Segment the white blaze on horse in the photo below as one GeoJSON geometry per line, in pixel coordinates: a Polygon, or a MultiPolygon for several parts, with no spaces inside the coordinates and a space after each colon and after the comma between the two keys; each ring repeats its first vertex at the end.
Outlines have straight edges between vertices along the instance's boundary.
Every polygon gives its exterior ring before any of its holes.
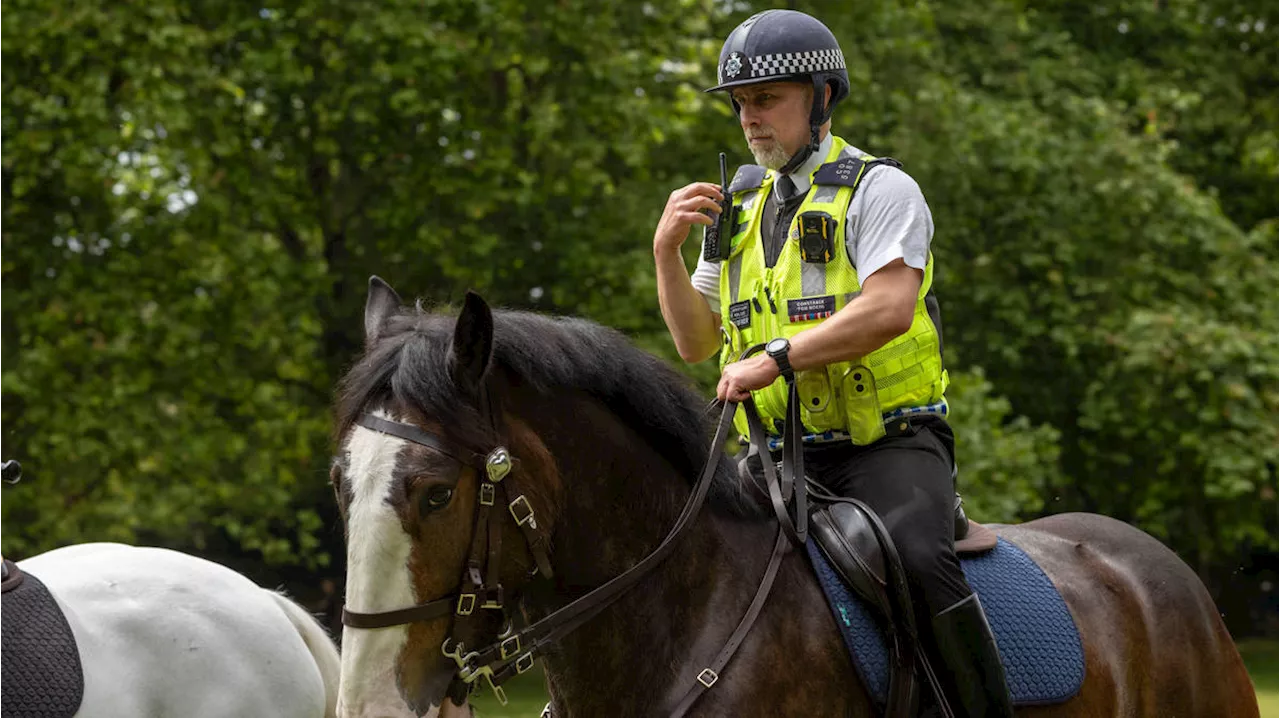
{"type": "MultiPolygon", "coordinates": [[[[69,626],[82,667],[83,695],[76,717],[225,718],[255,716],[282,718],[317,718],[335,716],[340,664],[337,648],[320,624],[302,608],[281,594],[261,587],[227,567],[176,551],[108,543],[91,543],[60,548],[16,563],[25,583],[34,577],[48,589],[69,626]]],[[[20,605],[6,593],[4,631],[8,634],[23,617],[8,612],[20,605]]],[[[21,698],[9,692],[16,676],[5,675],[6,710],[21,698]]],[[[6,655],[6,673],[18,656],[6,655]]]]}

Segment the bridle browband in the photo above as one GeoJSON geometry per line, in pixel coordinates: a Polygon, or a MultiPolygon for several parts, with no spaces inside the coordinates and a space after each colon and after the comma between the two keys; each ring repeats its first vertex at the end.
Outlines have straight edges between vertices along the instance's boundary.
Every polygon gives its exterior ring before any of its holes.
{"type": "MultiPolygon", "coordinates": [[[[479,515],[473,531],[472,552],[467,561],[468,570],[464,580],[470,582],[472,590],[451,595],[410,607],[386,612],[360,613],[343,608],[343,624],[355,628],[380,628],[430,620],[455,612],[460,616],[469,616],[474,612],[479,596],[487,598],[478,605],[482,608],[502,608],[501,584],[496,581],[497,555],[500,545],[496,524],[489,521],[491,508],[496,504],[501,490],[501,482],[510,472],[513,463],[505,447],[497,447],[483,458],[477,511],[479,515]],[[475,550],[478,538],[490,538],[488,576],[481,575],[475,550]]],[[[411,424],[387,420],[370,414],[363,414],[356,425],[432,448],[462,465],[475,467],[476,454],[466,458],[443,439],[411,424]]],[[[538,535],[535,515],[526,497],[521,494],[507,504],[508,510],[523,533],[538,570],[549,577],[552,571],[544,540],[538,535]]]]}
{"type": "MultiPolygon", "coordinates": [[[[509,628],[495,644],[467,653],[462,642],[446,637],[441,652],[459,665],[446,695],[462,706],[471,687],[482,676],[502,704],[508,703],[501,684],[533,667],[536,658],[549,647],[614,603],[670,555],[700,512],[719,464],[738,403],[724,403],[707,461],[682,510],[668,534],[656,548],[628,570],[523,629],[509,628]]],[[[486,597],[477,607],[501,610],[506,618],[501,585],[497,581],[500,529],[489,510],[504,491],[502,481],[512,470],[512,458],[505,447],[499,444],[484,457],[479,500],[463,582],[471,589],[403,609],[371,613],[352,612],[343,607],[342,623],[351,628],[374,629],[437,619],[454,612],[454,625],[471,619],[480,596],[486,597]],[[486,536],[489,543],[484,573],[478,559],[486,536]]],[[[770,560],[752,603],[716,658],[698,674],[671,715],[683,717],[702,693],[713,686],[745,637],[766,601],[789,542],[804,541],[803,510],[797,522],[780,522],[770,560]]],[[[467,466],[474,466],[478,455],[466,460],[447,441],[412,424],[386,420],[366,413],[355,424],[431,448],[467,466]]],[[[508,503],[508,511],[524,534],[528,548],[537,566],[535,573],[553,576],[544,538],[538,535],[534,511],[523,493],[508,503]]],[[[771,494],[778,496],[777,478],[768,471],[771,494]]],[[[756,412],[751,398],[745,402],[749,417],[756,412]]],[[[762,344],[743,353],[743,359],[763,348],[762,344]]],[[[790,480],[781,492],[792,494],[790,480]]],[[[496,414],[489,404],[491,423],[496,414]]],[[[796,493],[804,493],[802,479],[796,493]]],[[[775,511],[787,512],[775,502],[775,511]]]]}

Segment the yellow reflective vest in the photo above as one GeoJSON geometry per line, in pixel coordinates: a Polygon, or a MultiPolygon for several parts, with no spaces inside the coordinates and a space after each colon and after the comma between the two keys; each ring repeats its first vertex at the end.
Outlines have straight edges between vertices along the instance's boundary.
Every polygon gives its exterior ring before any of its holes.
{"type": "MultiPolygon", "coordinates": [[[[820,323],[844,307],[860,293],[860,282],[845,248],[845,226],[849,206],[862,178],[873,164],[897,162],[844,153],[848,143],[835,136],[829,154],[811,177],[812,184],[789,227],[788,235],[774,267],[767,267],[761,231],[761,215],[777,174],[754,165],[740,167],[729,187],[736,210],[728,257],[720,271],[720,298],[724,345],[720,357],[721,367],[737,359],[743,350],[779,336],[789,338],[820,323]],[[829,251],[802,257],[800,240],[803,231],[811,241],[815,232],[826,234],[829,251]]],[[[914,319],[908,331],[869,354],[816,369],[795,372],[805,433],[848,432],[854,444],[867,445],[884,436],[884,414],[893,410],[943,402],[948,380],[942,361],[938,329],[926,308],[925,298],[932,286],[934,262],[930,253],[916,303],[914,319]]],[[[778,433],[785,414],[787,391],[782,378],[752,394],[764,425],[772,433],[778,433]]],[[[743,409],[734,420],[739,432],[748,433],[743,409]]]]}

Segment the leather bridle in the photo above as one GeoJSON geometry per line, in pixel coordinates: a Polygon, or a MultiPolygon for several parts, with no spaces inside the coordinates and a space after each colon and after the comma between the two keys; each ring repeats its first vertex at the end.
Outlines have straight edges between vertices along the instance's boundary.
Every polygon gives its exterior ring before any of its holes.
{"type": "MultiPolygon", "coordinates": [[[[450,633],[442,645],[442,653],[458,665],[446,695],[462,706],[472,685],[482,677],[503,705],[507,702],[501,683],[532,668],[538,655],[618,600],[671,554],[699,513],[716,472],[738,403],[724,403],[707,461],[682,511],[665,538],[653,551],[628,570],[528,626],[516,630],[513,625],[492,644],[471,652],[450,633]]],[[[350,628],[373,629],[432,620],[454,613],[454,627],[473,618],[476,608],[501,610],[507,618],[502,587],[497,580],[501,531],[492,508],[506,496],[503,481],[512,470],[512,456],[500,443],[483,457],[476,518],[462,580],[463,591],[413,606],[385,612],[363,613],[343,609],[342,622],[350,628]]],[[[801,510],[797,522],[780,522],[769,563],[749,609],[714,660],[696,676],[671,715],[683,717],[702,693],[713,686],[751,628],[769,594],[788,543],[803,542],[805,513],[801,510]]],[[[414,425],[363,414],[356,424],[437,450],[465,465],[475,466],[479,454],[468,460],[443,438],[414,425]]],[[[552,571],[544,538],[538,534],[533,507],[522,493],[507,503],[508,512],[522,531],[539,573],[550,578],[552,571]]],[[[776,511],[786,512],[773,471],[767,472],[776,511]]],[[[781,493],[796,494],[797,503],[803,505],[804,480],[788,484],[781,493]]],[[[749,417],[756,412],[750,398],[746,406],[749,417]]],[[[744,358],[764,345],[745,352],[744,358]]],[[[490,422],[495,414],[490,404],[490,422]]]]}
{"type": "MultiPolygon", "coordinates": [[[[475,468],[479,482],[476,512],[468,554],[458,592],[405,608],[382,612],[355,612],[343,607],[342,623],[350,628],[374,629],[427,621],[454,614],[454,628],[477,620],[477,609],[502,611],[504,620],[508,620],[503,589],[499,576],[502,528],[494,507],[502,503],[523,534],[527,548],[535,563],[535,572],[550,578],[553,574],[545,539],[539,533],[534,508],[523,493],[508,501],[504,481],[513,468],[513,458],[504,446],[497,446],[483,456],[459,450],[443,438],[412,424],[389,420],[366,412],[355,423],[367,429],[397,437],[432,449],[463,465],[475,468]]],[[[485,677],[500,700],[505,704],[505,695],[490,665],[480,668],[465,651],[465,645],[449,636],[442,646],[443,654],[459,663],[459,671],[448,693],[461,705],[470,687],[478,678],[485,677]]],[[[513,677],[533,667],[535,657],[529,652],[520,653],[518,635],[513,643],[505,634],[499,646],[500,661],[513,677]]]]}

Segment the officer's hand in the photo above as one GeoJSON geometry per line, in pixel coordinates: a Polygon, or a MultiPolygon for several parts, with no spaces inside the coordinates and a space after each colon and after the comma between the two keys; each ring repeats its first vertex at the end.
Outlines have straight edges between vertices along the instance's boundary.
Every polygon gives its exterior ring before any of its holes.
{"type": "Polygon", "coordinates": [[[746,400],[752,391],[763,389],[771,384],[781,375],[776,361],[767,355],[758,355],[753,357],[726,365],[717,387],[717,396],[720,400],[741,402],[746,400]]]}
{"type": "Polygon", "coordinates": [[[671,193],[654,235],[654,252],[678,251],[688,236],[690,228],[695,224],[711,225],[719,213],[719,203],[723,198],[720,188],[715,184],[703,182],[696,182],[676,190],[671,193]],[[710,211],[710,216],[704,214],[702,210],[710,211]]]}

